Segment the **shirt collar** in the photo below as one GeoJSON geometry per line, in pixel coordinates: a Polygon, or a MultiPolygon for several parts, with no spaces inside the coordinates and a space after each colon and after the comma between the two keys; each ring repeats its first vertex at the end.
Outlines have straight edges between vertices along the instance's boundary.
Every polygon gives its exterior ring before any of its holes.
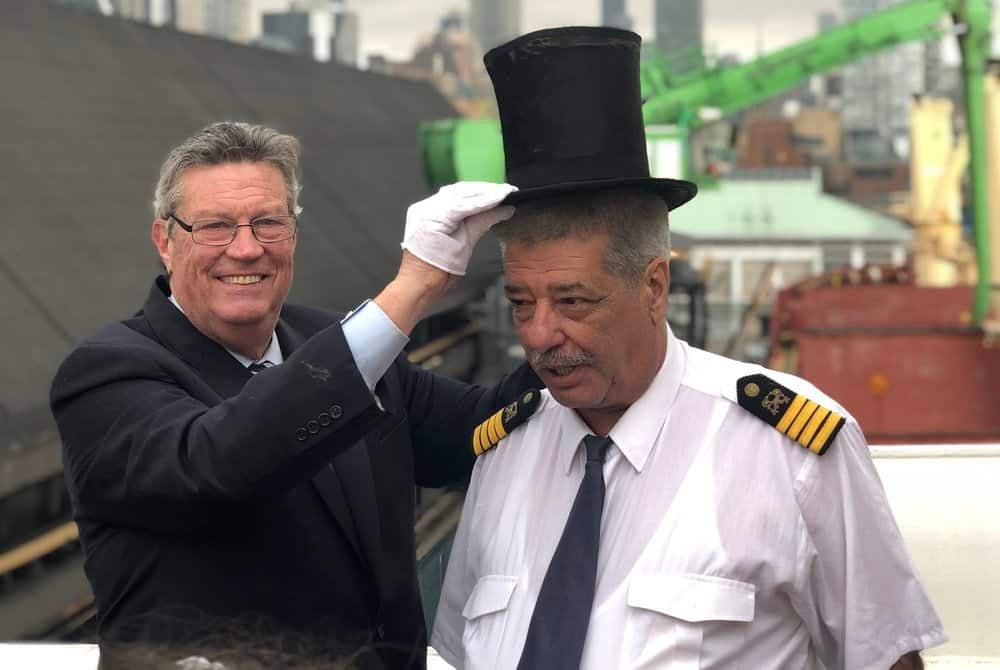
{"type": "MultiPolygon", "coordinates": [[[[275,365],[283,363],[283,356],[276,333],[272,333],[268,347],[261,358],[255,360],[238,353],[226,347],[226,351],[230,353],[237,361],[245,367],[249,367],[251,364],[268,361],[275,365]]],[[[184,310],[176,299],[174,295],[169,295],[168,300],[183,314],[184,310]]]]}
{"type": "MultiPolygon", "coordinates": [[[[637,472],[642,472],[658,436],[668,418],[684,372],[686,353],[682,342],[675,337],[668,324],[667,329],[667,349],[665,359],[649,387],[626,411],[611,430],[609,435],[619,450],[637,472]]],[[[573,448],[565,448],[560,455],[562,470],[569,475],[582,439],[592,432],[576,412],[568,408],[562,408],[562,433],[568,445],[572,444],[573,448]]]]}

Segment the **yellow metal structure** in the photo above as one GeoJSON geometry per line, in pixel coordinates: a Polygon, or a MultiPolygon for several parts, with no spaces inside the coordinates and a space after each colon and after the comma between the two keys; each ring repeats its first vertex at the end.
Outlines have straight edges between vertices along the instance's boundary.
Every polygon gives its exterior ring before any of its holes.
{"type": "Polygon", "coordinates": [[[947,99],[925,97],[914,100],[911,107],[910,218],[915,227],[914,272],[917,286],[940,287],[976,284],[976,254],[963,238],[961,221],[962,179],[969,160],[968,138],[964,135],[956,140],[952,126],[953,104],[947,99]]]}
{"type": "Polygon", "coordinates": [[[988,183],[992,186],[988,189],[989,205],[989,244],[993,261],[991,268],[989,305],[983,321],[983,328],[987,335],[995,339],[1000,337],[1000,259],[1000,203],[1000,72],[993,70],[986,78],[985,94],[986,102],[986,126],[988,141],[987,156],[987,173],[988,183]]]}

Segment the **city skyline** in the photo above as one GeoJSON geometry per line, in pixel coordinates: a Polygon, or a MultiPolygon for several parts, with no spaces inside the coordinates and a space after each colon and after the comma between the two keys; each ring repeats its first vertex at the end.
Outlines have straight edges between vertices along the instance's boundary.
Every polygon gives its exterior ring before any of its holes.
{"type": "MultiPolygon", "coordinates": [[[[734,0],[705,0],[705,44],[708,51],[720,54],[737,53],[741,58],[753,57],[759,46],[765,53],[814,34],[816,30],[816,14],[821,11],[832,11],[839,14],[840,0],[803,0],[790,12],[787,3],[781,0],[761,0],[751,3],[734,0]]],[[[362,23],[362,53],[380,53],[394,59],[407,59],[420,36],[433,32],[439,18],[452,8],[468,12],[469,0],[427,0],[421,3],[411,3],[407,0],[355,0],[352,4],[358,9],[362,23]]],[[[601,20],[601,0],[534,0],[521,3],[521,32],[562,25],[599,25],[601,20]]],[[[627,2],[627,11],[632,20],[632,28],[647,40],[654,39],[654,1],[627,2]]]]}

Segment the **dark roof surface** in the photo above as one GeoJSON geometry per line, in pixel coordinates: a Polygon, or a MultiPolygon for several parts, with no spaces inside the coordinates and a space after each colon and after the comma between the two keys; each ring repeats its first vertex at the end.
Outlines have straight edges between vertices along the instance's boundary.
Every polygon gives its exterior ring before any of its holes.
{"type": "MultiPolygon", "coordinates": [[[[209,122],[230,118],[265,123],[297,136],[303,145],[303,208],[292,301],[344,309],[374,295],[395,273],[406,205],[426,196],[416,138],[417,122],[455,115],[448,103],[429,85],[148,26],[34,0],[5,0],[0,11],[0,250],[0,311],[6,355],[0,365],[0,437],[20,417],[47,405],[48,384],[59,362],[75,342],[111,321],[127,317],[139,307],[159,267],[150,239],[152,192],[161,162],[170,148],[209,122]]],[[[482,286],[500,269],[495,245],[482,245],[465,286],[482,286]]]]}

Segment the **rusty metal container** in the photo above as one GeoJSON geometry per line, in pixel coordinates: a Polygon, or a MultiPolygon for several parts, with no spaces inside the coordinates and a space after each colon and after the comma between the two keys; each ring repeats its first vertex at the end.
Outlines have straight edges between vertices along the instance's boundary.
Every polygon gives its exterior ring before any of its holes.
{"type": "Polygon", "coordinates": [[[854,285],[812,282],[783,291],[776,301],[772,319],[771,366],[800,375],[819,386],[855,416],[872,442],[974,442],[1000,439],[1000,345],[991,347],[981,331],[970,328],[971,287],[921,288],[908,283],[874,283],[854,285]]]}

